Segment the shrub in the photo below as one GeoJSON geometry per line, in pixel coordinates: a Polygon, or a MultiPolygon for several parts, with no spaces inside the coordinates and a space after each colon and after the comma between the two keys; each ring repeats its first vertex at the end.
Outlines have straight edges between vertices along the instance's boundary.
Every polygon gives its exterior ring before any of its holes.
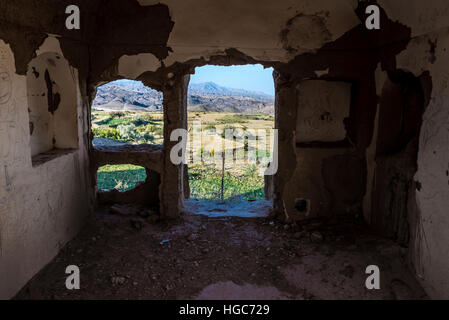
{"type": "Polygon", "coordinates": [[[202,146],[198,152],[198,154],[202,159],[205,150],[203,146],[202,146]]]}
{"type": "Polygon", "coordinates": [[[100,125],[105,125],[111,127],[116,127],[119,125],[123,125],[128,124],[133,120],[130,118],[115,118],[112,117],[108,118],[97,123],[100,125]]]}
{"type": "Polygon", "coordinates": [[[144,120],[140,114],[134,114],[132,118],[131,123],[135,125],[137,127],[145,125],[146,125],[149,123],[145,120],[144,120]]]}
{"type": "Polygon", "coordinates": [[[114,128],[94,128],[92,131],[95,137],[104,138],[115,140],[120,140],[121,138],[120,133],[114,128]]]}
{"type": "Polygon", "coordinates": [[[247,176],[251,177],[255,176],[258,172],[257,166],[253,164],[254,165],[249,165],[249,166],[245,168],[245,172],[244,175],[247,176]]]}
{"type": "Polygon", "coordinates": [[[146,142],[153,142],[155,139],[155,137],[148,132],[145,132],[143,136],[143,138],[145,141],[146,142]]]}
{"type": "Polygon", "coordinates": [[[121,118],[127,115],[126,114],[125,112],[117,111],[115,112],[111,112],[110,115],[111,118],[121,118]]]}
{"type": "Polygon", "coordinates": [[[241,115],[226,115],[226,116],[216,119],[217,123],[226,124],[231,124],[229,123],[237,124],[241,124],[248,123],[248,121],[244,120],[244,118],[242,119],[241,115]]]}
{"type": "Polygon", "coordinates": [[[158,131],[156,126],[154,125],[147,125],[146,128],[147,128],[146,130],[150,132],[154,133],[158,131]]]}
{"type": "Polygon", "coordinates": [[[226,132],[227,130],[231,130],[234,131],[233,137],[235,137],[235,133],[236,127],[231,125],[227,125],[223,130],[221,136],[223,139],[226,138],[226,132]]]}
{"type": "Polygon", "coordinates": [[[156,127],[153,132],[155,134],[153,135],[163,136],[163,128],[161,127],[156,127]]]}
{"type": "Polygon", "coordinates": [[[128,125],[118,125],[117,129],[122,139],[127,141],[136,142],[141,141],[142,137],[138,131],[137,132],[136,127],[133,123],[128,125]]]}
{"type": "Polygon", "coordinates": [[[143,121],[150,122],[154,120],[153,114],[152,116],[150,113],[141,113],[140,115],[139,113],[139,118],[143,120],[143,121]]]}

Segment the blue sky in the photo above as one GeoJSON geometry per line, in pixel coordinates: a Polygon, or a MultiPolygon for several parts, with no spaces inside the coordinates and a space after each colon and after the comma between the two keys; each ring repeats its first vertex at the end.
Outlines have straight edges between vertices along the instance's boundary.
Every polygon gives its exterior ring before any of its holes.
{"type": "Polygon", "coordinates": [[[274,95],[274,83],[272,74],[273,70],[272,68],[264,69],[262,65],[227,66],[218,66],[208,65],[206,66],[196,68],[195,74],[191,76],[191,83],[213,82],[221,86],[232,88],[244,89],[246,90],[263,92],[267,94],[274,95]]]}

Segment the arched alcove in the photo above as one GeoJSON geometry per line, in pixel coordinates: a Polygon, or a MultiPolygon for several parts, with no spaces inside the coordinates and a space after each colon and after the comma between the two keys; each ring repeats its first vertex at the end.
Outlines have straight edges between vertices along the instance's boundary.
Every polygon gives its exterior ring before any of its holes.
{"type": "Polygon", "coordinates": [[[49,52],[41,55],[30,62],[27,74],[27,92],[29,119],[31,156],[34,157],[40,154],[48,152],[55,149],[78,149],[77,112],[78,99],[77,90],[77,77],[73,68],[71,68],[67,60],[57,53],[49,52]]]}

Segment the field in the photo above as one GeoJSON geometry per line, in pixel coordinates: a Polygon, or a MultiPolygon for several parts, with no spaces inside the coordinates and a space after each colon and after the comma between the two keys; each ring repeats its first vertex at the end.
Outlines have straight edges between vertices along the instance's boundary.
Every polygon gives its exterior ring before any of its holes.
{"type": "MultiPolygon", "coordinates": [[[[274,125],[274,116],[270,115],[200,112],[188,112],[188,128],[190,142],[188,146],[189,174],[189,180],[192,198],[207,200],[219,200],[223,195],[223,200],[229,201],[246,200],[256,200],[264,198],[264,178],[259,173],[263,160],[270,156],[270,149],[269,138],[255,136],[251,129],[272,129],[274,125]],[[226,129],[232,129],[239,134],[239,130],[245,130],[250,133],[248,138],[234,141],[224,134],[226,129]],[[227,151],[224,161],[224,172],[222,172],[223,160],[222,149],[227,151]],[[198,131],[202,131],[201,138],[196,139],[198,131]],[[257,151],[254,143],[250,140],[258,142],[257,151]],[[249,160],[250,155],[256,156],[249,160]]],[[[98,111],[94,110],[92,114],[92,128],[95,137],[112,144],[117,142],[137,144],[141,143],[156,144],[163,144],[163,114],[159,113],[114,112],[98,111]]],[[[106,166],[99,169],[98,174],[98,185],[99,189],[126,191],[131,189],[140,181],[144,181],[146,177],[144,168],[128,165],[122,166],[106,166]]]]}
{"type": "Polygon", "coordinates": [[[110,112],[93,110],[92,115],[92,130],[95,137],[121,141],[131,143],[139,143],[162,144],[163,138],[163,117],[162,113],[136,113],[127,111],[123,112],[119,111],[110,112]]]}

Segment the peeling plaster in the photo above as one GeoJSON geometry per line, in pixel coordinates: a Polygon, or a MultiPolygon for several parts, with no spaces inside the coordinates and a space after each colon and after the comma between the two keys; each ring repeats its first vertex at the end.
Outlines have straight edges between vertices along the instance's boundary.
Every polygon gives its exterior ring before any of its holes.
{"type": "Polygon", "coordinates": [[[328,68],[324,70],[316,70],[314,71],[316,76],[319,78],[321,77],[329,74],[329,68],[328,68]]]}
{"type": "MultiPolygon", "coordinates": [[[[417,219],[410,248],[410,255],[421,281],[432,297],[449,297],[448,207],[449,119],[449,78],[447,68],[449,41],[449,3],[445,0],[378,0],[382,10],[381,31],[367,32],[363,25],[365,3],[354,0],[215,1],[213,5],[207,0],[167,0],[162,4],[155,0],[91,1],[32,1],[35,11],[27,10],[31,0],[0,1],[0,73],[7,73],[11,83],[11,89],[3,83],[0,92],[0,141],[8,143],[0,143],[0,166],[7,166],[8,174],[0,172],[0,226],[2,233],[0,241],[0,282],[7,283],[0,296],[10,296],[58,251],[60,247],[76,233],[82,223],[79,212],[88,212],[91,207],[93,190],[88,173],[89,97],[97,83],[123,77],[138,79],[163,91],[167,97],[165,114],[168,129],[185,125],[182,114],[187,81],[184,75],[192,72],[195,66],[210,63],[227,65],[259,62],[266,66],[274,66],[279,76],[277,84],[277,126],[280,130],[280,149],[282,156],[279,174],[273,178],[275,207],[288,219],[296,219],[295,199],[302,198],[310,203],[310,216],[336,208],[354,213],[361,200],[350,207],[329,207],[335,188],[330,181],[324,181],[322,171],[324,165],[332,174],[339,171],[347,158],[360,166],[362,174],[366,162],[368,182],[361,179],[361,187],[371,192],[376,168],[375,158],[379,119],[378,97],[386,80],[386,74],[401,69],[420,77],[429,92],[429,105],[424,115],[418,157],[418,171],[413,179],[419,182],[413,215],[417,219]],[[34,57],[53,51],[66,58],[76,80],[79,150],[57,155],[33,169],[30,154],[30,127],[27,115],[27,90],[25,74],[29,71],[32,77],[44,77],[45,72],[27,69],[34,57]],[[353,82],[353,99],[349,116],[345,123],[349,144],[335,146],[323,145],[295,146],[294,136],[298,103],[295,87],[303,79],[317,79],[337,81],[348,80],[353,82]],[[84,31],[67,32],[64,27],[63,8],[69,3],[79,3],[88,18],[83,21],[84,31]],[[25,261],[32,263],[22,269],[14,270],[25,261]],[[46,192],[38,187],[43,184],[50,186],[46,192]],[[61,179],[78,183],[61,184],[61,179]],[[335,158],[340,165],[333,168],[335,158]],[[306,187],[297,189],[301,182],[306,187]],[[174,75],[167,80],[167,73],[174,75]]],[[[160,169],[164,183],[160,193],[164,210],[174,218],[182,205],[182,171],[171,166],[163,152],[160,169]]],[[[366,194],[365,211],[372,205],[372,199],[366,194]]],[[[367,221],[371,221],[371,213],[365,212],[367,221]]]]}
{"type": "MultiPolygon", "coordinates": [[[[79,151],[60,156],[37,167],[32,166],[31,158],[27,95],[28,91],[26,77],[15,73],[14,55],[9,45],[0,40],[0,69],[7,70],[11,80],[11,98],[0,106],[0,246],[0,298],[8,298],[15,294],[41,267],[47,263],[58,253],[60,246],[64,244],[77,233],[90,211],[89,203],[90,193],[86,192],[86,179],[78,179],[88,168],[87,151],[81,143],[79,151]],[[70,164],[74,157],[78,157],[81,164],[77,171],[70,164]],[[74,180],[78,183],[66,183],[74,180]]],[[[80,114],[82,106],[76,99],[73,104],[80,114]]],[[[80,118],[80,127],[85,119],[80,118]]],[[[31,69],[31,77],[36,78],[31,69]]],[[[42,71],[40,78],[45,77],[42,71]]],[[[77,78],[73,85],[78,84],[77,78]]]]}
{"type": "Polygon", "coordinates": [[[119,59],[118,74],[128,79],[135,79],[139,77],[142,73],[150,71],[153,72],[161,67],[161,62],[154,55],[149,53],[145,54],[140,54],[131,56],[125,55],[119,59]]]}
{"type": "Polygon", "coordinates": [[[62,56],[64,55],[61,48],[60,41],[57,36],[53,35],[48,35],[48,36],[44,41],[40,47],[35,51],[36,56],[38,56],[44,53],[49,52],[53,52],[58,54],[62,56]]]}
{"type": "Polygon", "coordinates": [[[332,36],[329,30],[327,29],[325,21],[329,14],[329,12],[324,12],[326,13],[315,15],[306,15],[300,14],[290,19],[287,23],[285,29],[282,30],[281,35],[281,40],[285,49],[293,55],[295,55],[307,52],[313,52],[322,47],[326,42],[330,42],[332,36]]]}

